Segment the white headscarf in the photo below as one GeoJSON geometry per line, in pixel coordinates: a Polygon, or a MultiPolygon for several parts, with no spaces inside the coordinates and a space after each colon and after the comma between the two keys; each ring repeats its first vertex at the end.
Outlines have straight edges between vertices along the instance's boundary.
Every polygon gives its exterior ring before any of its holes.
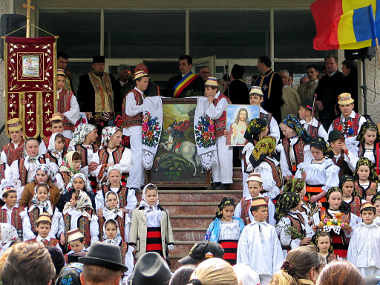
{"type": "Polygon", "coordinates": [[[120,208],[120,204],[118,195],[112,191],[108,191],[105,195],[105,206],[103,209],[103,215],[106,220],[113,219],[115,219],[116,220],[119,215],[122,219],[123,217],[123,212],[120,208]],[[111,194],[116,196],[117,202],[117,206],[115,209],[111,209],[107,207],[107,200],[109,195],[111,195],[111,194]]]}
{"type": "Polygon", "coordinates": [[[39,209],[39,216],[43,213],[48,213],[51,217],[53,214],[53,210],[50,199],[50,194],[49,187],[47,184],[48,192],[48,197],[46,201],[39,201],[37,195],[37,188],[38,186],[35,187],[35,192],[33,197],[31,201],[31,205],[28,210],[28,212],[30,212],[37,208],[39,209]]]}
{"type": "Polygon", "coordinates": [[[53,133],[50,138],[49,140],[48,151],[54,152],[58,152],[57,151],[55,148],[55,141],[56,137],[58,134],[63,135],[62,133],[58,132],[57,133],[53,133]]]}
{"type": "Polygon", "coordinates": [[[111,171],[115,170],[119,172],[121,176],[122,172],[122,171],[119,165],[115,164],[117,165],[114,165],[108,168],[107,175],[107,181],[109,184],[109,176],[111,172],[111,171]]]}
{"type": "Polygon", "coordinates": [[[142,200],[140,202],[139,207],[145,207],[145,211],[149,211],[151,209],[157,209],[157,207],[159,204],[159,200],[157,199],[157,202],[152,206],[149,205],[145,199],[146,198],[146,194],[147,188],[152,186],[156,187],[157,195],[158,198],[158,189],[156,185],[151,183],[148,183],[143,189],[142,200]]]}
{"type": "Polygon", "coordinates": [[[118,246],[121,244],[122,240],[121,234],[120,232],[119,225],[117,221],[113,219],[106,219],[106,220],[103,225],[103,239],[105,243],[112,244],[118,246]],[[116,237],[113,239],[108,239],[106,235],[106,225],[108,221],[113,221],[116,223],[117,231],[116,237]]]}
{"type": "Polygon", "coordinates": [[[0,237],[1,235],[0,244],[1,247],[0,252],[0,257],[8,247],[14,242],[18,240],[18,236],[17,231],[11,224],[5,223],[0,223],[0,237]]]}
{"type": "Polygon", "coordinates": [[[104,128],[103,127],[102,133],[102,137],[101,142],[102,148],[107,148],[108,146],[108,144],[113,134],[114,135],[117,131],[121,131],[120,130],[119,128],[114,126],[114,127],[109,126],[104,128]]]}
{"type": "Polygon", "coordinates": [[[74,190],[73,183],[76,178],[79,178],[83,180],[85,184],[85,189],[83,189],[84,191],[91,192],[92,190],[89,179],[83,174],[81,173],[75,173],[71,178],[71,179],[66,188],[65,192],[69,191],[67,190],[73,188],[74,190]]]}
{"type": "Polygon", "coordinates": [[[88,134],[92,132],[92,131],[97,128],[94,125],[90,124],[79,124],[81,125],[77,126],[73,134],[73,136],[70,142],[69,147],[68,149],[74,151],[77,144],[83,144],[88,134]]]}

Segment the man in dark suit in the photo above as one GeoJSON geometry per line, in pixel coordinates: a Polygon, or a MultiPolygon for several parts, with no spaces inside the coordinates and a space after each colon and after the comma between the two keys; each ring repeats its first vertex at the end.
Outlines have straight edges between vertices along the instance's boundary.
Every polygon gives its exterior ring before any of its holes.
{"type": "Polygon", "coordinates": [[[171,96],[175,98],[181,98],[195,96],[203,96],[204,86],[203,80],[199,75],[194,73],[191,71],[192,67],[192,60],[191,56],[187,55],[183,55],[179,57],[179,69],[181,74],[175,76],[169,79],[168,84],[168,96],[171,96]]]}
{"type": "Polygon", "coordinates": [[[232,69],[230,79],[231,77],[231,82],[227,90],[225,91],[225,95],[229,97],[233,105],[234,104],[249,104],[249,91],[247,85],[243,80],[244,70],[245,72],[244,67],[237,64],[235,64],[232,69]]]}
{"type": "Polygon", "coordinates": [[[126,95],[134,86],[133,77],[131,76],[131,72],[129,67],[125,65],[121,65],[119,68],[119,77],[115,82],[114,87],[113,85],[114,97],[114,110],[117,114],[122,112],[122,103],[123,99],[126,95]]]}

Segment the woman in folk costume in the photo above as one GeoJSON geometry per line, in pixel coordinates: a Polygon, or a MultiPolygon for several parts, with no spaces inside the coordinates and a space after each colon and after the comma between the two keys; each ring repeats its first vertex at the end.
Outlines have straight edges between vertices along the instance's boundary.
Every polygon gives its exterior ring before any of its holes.
{"type": "Polygon", "coordinates": [[[351,213],[352,213],[359,217],[360,215],[361,203],[362,205],[361,200],[360,198],[355,191],[355,185],[353,176],[345,175],[341,179],[339,188],[342,189],[342,200],[350,206],[351,213]]]}
{"type": "Polygon", "coordinates": [[[244,147],[242,151],[242,165],[243,187],[243,197],[249,197],[249,194],[247,182],[248,175],[253,172],[253,168],[250,163],[249,159],[256,144],[259,140],[268,135],[269,130],[267,121],[265,119],[258,118],[251,120],[248,124],[244,137],[248,143],[244,147]]]}
{"type": "Polygon", "coordinates": [[[303,162],[298,165],[298,169],[295,175],[296,178],[303,178],[306,183],[306,189],[307,193],[306,200],[312,203],[317,201],[324,202],[327,200],[324,197],[329,189],[332,187],[339,187],[339,168],[335,165],[331,159],[324,157],[327,150],[326,142],[322,138],[318,137],[319,138],[311,140],[310,148],[312,155],[312,160],[303,162]]]}
{"type": "Polygon", "coordinates": [[[60,133],[55,133],[50,136],[48,148],[46,153],[40,156],[38,159],[40,163],[47,163],[52,164],[58,169],[59,167],[62,163],[63,159],[67,152],[67,149],[65,145],[65,137],[60,133]]]}
{"type": "Polygon", "coordinates": [[[132,157],[131,150],[125,147],[121,144],[122,140],[122,130],[117,127],[105,127],[102,131],[102,136],[101,147],[97,154],[99,158],[99,166],[92,172],[97,178],[98,183],[101,183],[107,179],[107,169],[112,166],[118,166],[124,174],[129,172],[131,168],[132,162],[132,157]]]}
{"type": "Polygon", "coordinates": [[[277,155],[276,150],[276,140],[274,137],[266,136],[261,139],[255,146],[249,158],[249,162],[251,166],[255,173],[259,173],[261,175],[263,182],[263,196],[267,196],[274,200],[280,193],[280,190],[283,184],[283,179],[281,169],[278,161],[276,158],[277,155]]]}
{"type": "Polygon", "coordinates": [[[131,274],[133,270],[134,260],[133,255],[133,251],[132,247],[128,247],[128,242],[130,226],[131,221],[129,216],[120,206],[118,196],[113,192],[106,192],[106,204],[102,211],[102,215],[98,214],[99,226],[100,232],[100,236],[103,241],[109,243],[114,244],[121,247],[123,259],[128,268],[127,275],[131,274]],[[107,221],[113,221],[116,227],[117,233],[113,232],[113,228],[112,225],[107,226],[107,221]]]}
{"type": "Polygon", "coordinates": [[[56,206],[60,198],[60,193],[59,189],[55,185],[55,175],[51,167],[47,164],[39,164],[36,169],[33,181],[25,186],[23,191],[19,202],[21,206],[28,207],[35,194],[35,190],[37,185],[42,184],[47,184],[49,188],[50,197],[51,205],[56,206]]]}
{"type": "Polygon", "coordinates": [[[358,160],[354,174],[354,181],[355,193],[363,200],[371,201],[372,197],[375,195],[378,190],[378,177],[375,170],[374,166],[370,160],[365,157],[363,157],[358,160]]]}
{"type": "Polygon", "coordinates": [[[78,152],[74,151],[69,151],[64,157],[62,163],[59,168],[59,170],[56,175],[56,184],[62,194],[65,190],[70,182],[72,176],[81,171],[81,158],[78,152]]]}
{"type": "Polygon", "coordinates": [[[363,124],[357,137],[356,136],[357,143],[353,145],[352,149],[355,153],[357,157],[357,160],[362,157],[365,157],[369,159],[375,167],[375,170],[378,176],[380,173],[380,138],[378,128],[376,124],[371,121],[368,121],[363,124]]]}
{"type": "Polygon", "coordinates": [[[0,223],[0,256],[2,256],[4,252],[16,242],[17,242],[19,238],[17,232],[17,231],[11,224],[5,223],[0,223]]]}
{"type": "Polygon", "coordinates": [[[27,230],[24,229],[24,232],[31,232],[35,235],[27,238],[28,239],[32,239],[36,237],[37,233],[35,226],[38,219],[42,214],[48,214],[51,218],[52,222],[51,225],[51,229],[49,235],[51,237],[60,239],[62,246],[65,242],[64,235],[64,226],[63,217],[61,213],[57,207],[53,207],[49,199],[50,198],[49,187],[47,184],[40,184],[36,186],[34,195],[27,210],[31,228],[27,230]]]}
{"type": "Polygon", "coordinates": [[[244,227],[244,223],[242,219],[237,217],[233,217],[234,211],[236,205],[234,199],[230,198],[224,197],[220,203],[219,203],[215,218],[209,226],[205,236],[205,240],[215,242],[220,244],[224,250],[224,254],[223,259],[227,261],[232,265],[236,265],[238,243],[241,233],[244,227]]]}
{"type": "Polygon", "coordinates": [[[133,246],[135,251],[135,258],[137,259],[145,253],[148,252],[153,251],[158,253],[166,259],[168,258],[168,250],[174,250],[174,241],[171,223],[169,217],[168,211],[162,208],[159,204],[157,186],[153,184],[147,184],[144,188],[142,198],[139,207],[132,212],[132,219],[129,237],[129,246],[133,246]]]}
{"type": "MultiPolygon", "coordinates": [[[[91,200],[86,191],[82,190],[76,190],[72,193],[70,201],[65,204],[63,211],[63,215],[65,226],[65,233],[71,230],[78,228],[84,236],[84,241],[86,247],[99,240],[99,228],[98,219],[93,208],[91,200]]],[[[76,174],[73,178],[74,181],[76,175],[83,175],[81,174],[76,174]]]]}
{"type": "Polygon", "coordinates": [[[99,165],[99,158],[97,154],[98,148],[96,141],[98,137],[97,129],[94,125],[88,124],[80,124],[75,130],[69,146],[69,151],[76,151],[80,154],[81,158],[81,163],[82,171],[86,176],[90,176],[94,170],[96,170],[99,165]]]}
{"type": "Polygon", "coordinates": [[[310,149],[308,145],[312,139],[303,127],[295,115],[288,115],[283,121],[280,125],[280,127],[284,135],[282,142],[279,146],[280,152],[281,153],[280,160],[281,169],[283,173],[283,176],[289,179],[290,177],[294,176],[297,170],[297,165],[305,161],[310,161],[311,159],[310,149]]]}
{"type": "Polygon", "coordinates": [[[129,189],[121,182],[122,172],[118,165],[115,165],[108,168],[107,179],[106,183],[102,184],[95,197],[96,209],[98,211],[104,208],[105,202],[105,198],[107,193],[112,192],[116,194],[120,203],[120,208],[124,209],[126,212],[131,213],[135,209],[137,204],[137,200],[135,195],[135,191],[133,189],[129,189]]]}
{"type": "Polygon", "coordinates": [[[280,197],[276,205],[276,220],[278,221],[276,226],[276,230],[280,240],[285,256],[289,250],[296,248],[303,245],[307,245],[311,243],[311,238],[314,233],[308,222],[305,217],[300,210],[302,206],[302,202],[298,193],[290,192],[284,192],[280,197]]]}
{"type": "Polygon", "coordinates": [[[320,229],[329,232],[332,239],[332,244],[334,249],[334,253],[338,256],[345,259],[347,255],[347,251],[352,230],[360,222],[360,218],[354,214],[351,213],[349,205],[342,201],[342,190],[337,187],[333,187],[328,190],[327,195],[327,210],[321,208],[320,212],[314,215],[314,224],[320,229]]]}

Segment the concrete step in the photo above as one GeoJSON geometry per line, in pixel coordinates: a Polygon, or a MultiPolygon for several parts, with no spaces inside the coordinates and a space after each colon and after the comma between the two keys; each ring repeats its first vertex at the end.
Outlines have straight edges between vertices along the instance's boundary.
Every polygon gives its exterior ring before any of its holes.
{"type": "MultiPolygon", "coordinates": [[[[170,217],[171,223],[173,228],[180,228],[184,227],[189,228],[204,228],[208,227],[208,226],[214,218],[215,214],[213,215],[171,215],[170,217]]],[[[216,208],[215,211],[216,213],[216,208]]]]}
{"type": "Polygon", "coordinates": [[[168,202],[198,202],[196,201],[203,202],[210,202],[221,201],[223,197],[230,197],[236,199],[234,200],[239,200],[241,196],[241,191],[235,190],[174,190],[159,190],[159,199],[161,204],[168,202]]]}
{"type": "Polygon", "coordinates": [[[204,238],[207,228],[205,227],[201,227],[203,228],[173,228],[174,239],[176,240],[189,241],[199,241],[204,240],[204,238]]]}
{"type": "Polygon", "coordinates": [[[217,201],[213,202],[166,202],[160,203],[163,207],[168,209],[171,216],[172,215],[212,215],[215,213],[217,206],[218,205],[220,201],[217,201]]]}

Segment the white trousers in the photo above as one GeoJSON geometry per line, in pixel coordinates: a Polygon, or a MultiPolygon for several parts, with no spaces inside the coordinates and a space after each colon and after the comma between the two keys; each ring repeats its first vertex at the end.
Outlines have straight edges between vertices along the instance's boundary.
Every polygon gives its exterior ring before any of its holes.
{"type": "Polygon", "coordinates": [[[245,172],[244,169],[244,161],[242,158],[241,162],[242,174],[243,193],[243,198],[250,197],[250,194],[248,188],[247,181],[249,174],[250,173],[245,172]]]}
{"type": "Polygon", "coordinates": [[[220,182],[224,184],[231,184],[233,175],[233,153],[232,148],[226,145],[226,136],[221,136],[216,139],[217,153],[217,162],[212,168],[212,177],[214,183],[220,182]]]}
{"type": "Polygon", "coordinates": [[[140,189],[143,184],[144,186],[144,172],[142,156],[142,126],[134,126],[123,130],[123,134],[130,137],[130,145],[132,156],[132,164],[131,168],[127,182],[127,187],[132,188],[136,188],[140,189]]]}
{"type": "Polygon", "coordinates": [[[358,267],[359,270],[361,274],[364,278],[369,277],[380,276],[380,269],[376,267],[372,266],[370,267],[358,267]]]}

